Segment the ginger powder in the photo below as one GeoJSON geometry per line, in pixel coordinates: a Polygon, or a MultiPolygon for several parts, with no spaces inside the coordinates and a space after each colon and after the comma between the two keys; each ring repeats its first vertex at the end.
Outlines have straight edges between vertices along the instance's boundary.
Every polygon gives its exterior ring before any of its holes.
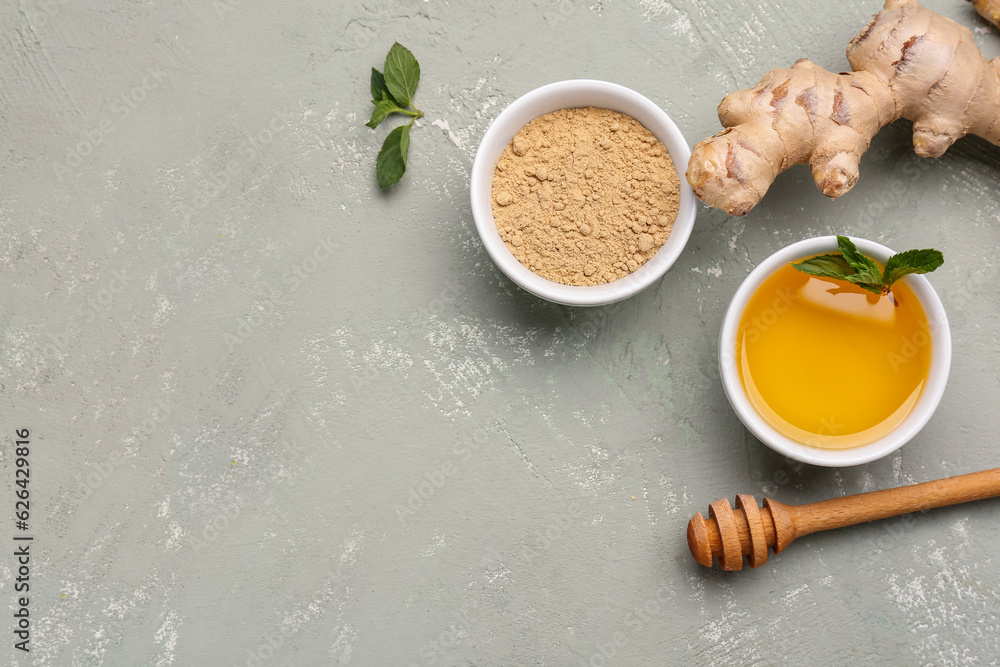
{"type": "Polygon", "coordinates": [[[679,178],[665,145],[632,117],[609,109],[587,107],[561,110],[538,117],[520,130],[503,152],[497,164],[492,186],[492,207],[499,234],[515,257],[532,271],[552,281],[570,285],[601,285],[628,275],[650,259],[669,237],[679,207],[679,178]]]}

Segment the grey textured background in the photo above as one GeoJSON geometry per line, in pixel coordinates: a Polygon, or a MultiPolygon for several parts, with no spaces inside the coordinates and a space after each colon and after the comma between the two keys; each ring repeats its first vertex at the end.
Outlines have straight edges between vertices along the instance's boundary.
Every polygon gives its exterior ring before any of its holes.
{"type": "MultiPolygon", "coordinates": [[[[845,68],[844,47],[879,7],[874,1],[823,3],[624,0],[573,2],[322,1],[9,1],[0,6],[0,404],[4,513],[13,511],[13,430],[32,430],[32,652],[27,658],[11,648],[12,618],[1,622],[4,663],[44,665],[361,665],[990,664],[1000,651],[999,503],[987,502],[805,538],[760,570],[729,574],[697,567],[685,548],[686,520],[717,498],[745,491],[795,503],[994,467],[1000,391],[996,262],[1000,150],[968,138],[936,162],[913,157],[905,122],[877,136],[855,191],[834,203],[817,193],[804,167],[782,175],[763,204],[744,220],[702,208],[686,252],[662,281],[630,301],[589,311],[546,304],[513,286],[488,260],[471,223],[467,178],[478,139],[504,105],[536,86],[563,78],[594,77],[631,86],[664,107],[693,143],[719,130],[714,108],[724,95],[804,56],[834,70],[845,68]],[[839,470],[793,465],[748,436],[726,402],[717,375],[715,345],[725,305],[754,263],[794,240],[835,231],[867,237],[897,248],[938,246],[948,261],[932,278],[950,314],[956,351],[949,389],[929,427],[898,453],[871,465],[839,470]],[[427,114],[413,133],[409,173],[385,195],[375,186],[373,161],[387,129],[367,130],[369,72],[396,39],[414,51],[424,70],[416,102],[427,114]]],[[[997,56],[1000,41],[963,1],[939,0],[929,6],[971,27],[986,53],[997,56]]],[[[2,607],[12,609],[14,558],[0,555],[2,607]]]]}

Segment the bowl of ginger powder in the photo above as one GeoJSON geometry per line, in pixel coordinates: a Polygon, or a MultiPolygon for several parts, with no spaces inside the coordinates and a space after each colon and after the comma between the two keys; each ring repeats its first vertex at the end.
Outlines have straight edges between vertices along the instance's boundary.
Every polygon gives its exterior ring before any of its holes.
{"type": "Polygon", "coordinates": [[[603,305],[629,297],[660,279],[681,253],[693,228],[696,206],[694,194],[682,175],[690,157],[689,144],[665,112],[641,94],[616,84],[591,80],[569,80],[546,85],[519,98],[494,120],[479,146],[473,166],[470,191],[476,228],[489,254],[502,271],[524,289],[550,301],[570,305],[603,305]]]}

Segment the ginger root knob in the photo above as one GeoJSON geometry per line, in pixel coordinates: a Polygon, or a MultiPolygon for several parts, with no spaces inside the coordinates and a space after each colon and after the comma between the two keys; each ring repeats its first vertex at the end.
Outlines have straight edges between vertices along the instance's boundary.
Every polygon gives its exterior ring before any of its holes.
{"type": "MultiPolygon", "coordinates": [[[[881,12],[851,41],[846,54],[854,71],[834,74],[808,60],[800,60],[788,69],[773,69],[755,87],[728,95],[719,106],[719,119],[726,130],[696,145],[686,175],[698,198],[733,215],[745,215],[761,200],[778,174],[797,164],[808,163],[818,189],[832,199],[847,193],[858,181],[860,160],[875,134],[884,126],[902,117],[914,123],[913,145],[921,157],[939,157],[959,138],[972,133],[1000,146],[1000,57],[988,62],[973,41],[972,31],[921,6],[916,0],[887,0],[881,12]]],[[[1000,0],[970,0],[985,17],[1000,26],[1000,0]]]]}

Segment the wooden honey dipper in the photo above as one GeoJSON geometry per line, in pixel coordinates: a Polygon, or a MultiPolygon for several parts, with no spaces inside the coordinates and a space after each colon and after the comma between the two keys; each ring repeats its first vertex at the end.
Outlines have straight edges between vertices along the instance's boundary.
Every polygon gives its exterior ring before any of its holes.
{"type": "Polygon", "coordinates": [[[722,570],[742,570],[744,555],[753,569],[767,563],[769,546],[775,553],[780,553],[796,538],[818,532],[896,516],[912,512],[1000,496],[1000,468],[901,487],[831,499],[792,507],[766,497],[760,509],[751,494],[737,494],[735,511],[725,498],[710,504],[708,520],[699,512],[689,522],[687,536],[691,552],[697,562],[710,568],[717,557],[722,570]]]}

